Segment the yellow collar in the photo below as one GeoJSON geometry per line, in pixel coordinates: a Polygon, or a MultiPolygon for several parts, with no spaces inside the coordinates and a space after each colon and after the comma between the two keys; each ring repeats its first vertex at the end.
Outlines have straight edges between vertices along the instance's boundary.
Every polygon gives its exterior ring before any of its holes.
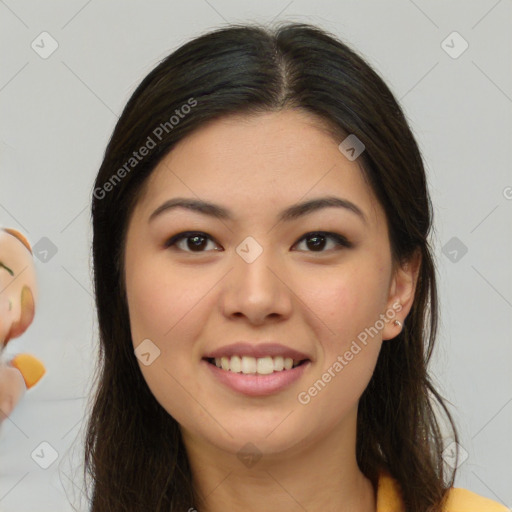
{"type": "MultiPolygon", "coordinates": [[[[445,512],[477,512],[508,512],[511,510],[497,502],[484,497],[465,489],[457,488],[449,488],[446,504],[443,510],[445,512]]],[[[406,512],[402,499],[400,487],[397,481],[390,476],[390,474],[384,472],[379,476],[377,495],[377,512],[406,512]]]]}

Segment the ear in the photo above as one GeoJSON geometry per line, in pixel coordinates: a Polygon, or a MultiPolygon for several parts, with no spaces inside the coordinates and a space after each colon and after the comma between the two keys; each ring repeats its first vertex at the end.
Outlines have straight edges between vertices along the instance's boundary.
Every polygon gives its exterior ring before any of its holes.
{"type": "Polygon", "coordinates": [[[394,312],[394,316],[386,323],[382,333],[382,339],[386,340],[394,338],[401,332],[406,318],[409,313],[414,301],[416,287],[421,266],[421,253],[418,248],[411,258],[405,262],[396,266],[390,285],[386,312],[394,312]],[[402,325],[396,325],[394,320],[398,320],[402,325]]]}

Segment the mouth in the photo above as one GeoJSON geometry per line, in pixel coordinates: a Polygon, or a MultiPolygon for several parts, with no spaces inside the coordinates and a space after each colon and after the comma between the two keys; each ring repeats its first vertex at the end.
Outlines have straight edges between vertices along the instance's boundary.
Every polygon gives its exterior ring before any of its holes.
{"type": "Polygon", "coordinates": [[[248,375],[267,375],[284,372],[298,367],[310,361],[309,359],[296,360],[289,357],[275,356],[274,357],[268,356],[259,358],[235,355],[230,357],[205,357],[203,360],[216,367],[227,372],[248,375]]]}

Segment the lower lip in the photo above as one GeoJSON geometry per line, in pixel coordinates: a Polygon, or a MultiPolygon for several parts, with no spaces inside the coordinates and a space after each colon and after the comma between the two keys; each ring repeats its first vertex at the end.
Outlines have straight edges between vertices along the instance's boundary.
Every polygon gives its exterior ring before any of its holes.
{"type": "Polygon", "coordinates": [[[250,396],[269,396],[285,389],[300,378],[311,362],[309,361],[289,370],[285,370],[266,375],[255,375],[231,372],[221,369],[205,360],[200,361],[209,368],[215,378],[225,385],[238,392],[250,396]]]}

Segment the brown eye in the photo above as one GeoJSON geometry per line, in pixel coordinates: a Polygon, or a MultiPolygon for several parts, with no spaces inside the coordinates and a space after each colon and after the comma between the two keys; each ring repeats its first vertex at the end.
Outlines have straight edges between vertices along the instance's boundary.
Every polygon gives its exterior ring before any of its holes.
{"type": "MultiPolygon", "coordinates": [[[[213,242],[213,239],[207,234],[200,232],[184,232],[176,235],[167,240],[165,246],[168,247],[174,246],[185,252],[209,252],[204,249],[208,246],[209,241],[213,242]]],[[[218,248],[213,250],[219,250],[218,248]]]]}
{"type": "Polygon", "coordinates": [[[314,232],[308,233],[301,238],[299,242],[305,241],[308,252],[326,252],[325,247],[328,246],[328,239],[332,242],[331,246],[326,249],[337,249],[341,247],[345,247],[348,248],[353,246],[345,237],[336,233],[324,232],[320,231],[318,232],[314,232]]]}

